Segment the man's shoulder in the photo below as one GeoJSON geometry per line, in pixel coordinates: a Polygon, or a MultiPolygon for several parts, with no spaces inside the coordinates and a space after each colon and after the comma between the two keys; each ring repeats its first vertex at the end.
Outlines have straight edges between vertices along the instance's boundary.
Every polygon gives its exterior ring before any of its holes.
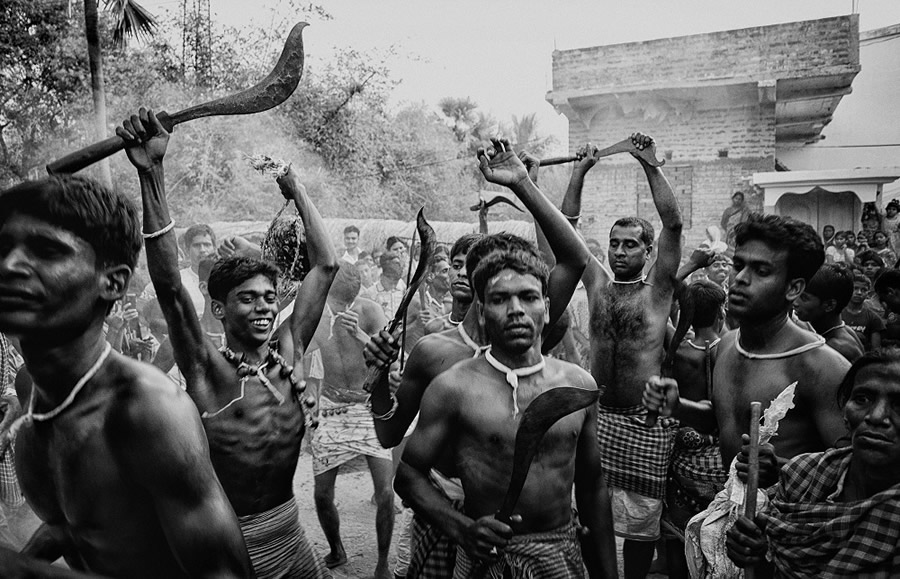
{"type": "Polygon", "coordinates": [[[184,391],[160,370],[150,365],[141,363],[120,355],[114,359],[116,378],[114,383],[115,397],[109,411],[115,415],[115,424],[120,427],[140,427],[151,422],[177,422],[183,418],[184,413],[197,412],[191,400],[184,391]]]}
{"type": "Polygon", "coordinates": [[[565,382],[564,386],[574,387],[591,390],[597,390],[596,383],[591,374],[578,365],[570,362],[549,357],[545,358],[547,369],[561,374],[565,377],[565,382]]]}

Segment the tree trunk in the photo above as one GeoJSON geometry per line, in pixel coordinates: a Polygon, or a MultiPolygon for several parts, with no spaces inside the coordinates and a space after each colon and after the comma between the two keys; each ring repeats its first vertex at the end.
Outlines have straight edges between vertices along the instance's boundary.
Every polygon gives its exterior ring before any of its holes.
{"type": "MultiPolygon", "coordinates": [[[[95,136],[97,141],[107,138],[107,129],[106,124],[107,120],[105,90],[102,66],[102,58],[99,33],[98,10],[98,0],[84,0],[85,24],[85,32],[88,48],[88,54],[91,77],[91,85],[94,108],[95,126],[95,136]]],[[[107,187],[113,186],[108,158],[99,162],[100,181],[107,187]]]]}

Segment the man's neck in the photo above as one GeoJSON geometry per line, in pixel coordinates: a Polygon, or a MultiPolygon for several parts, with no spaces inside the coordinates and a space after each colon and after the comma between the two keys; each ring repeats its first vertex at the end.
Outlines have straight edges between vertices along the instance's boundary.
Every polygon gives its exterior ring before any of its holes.
{"type": "Polygon", "coordinates": [[[788,327],[789,318],[786,309],[769,319],[751,322],[740,321],[739,324],[741,346],[750,350],[760,350],[765,348],[767,344],[775,341],[781,331],[788,327]]]}
{"type": "Polygon", "coordinates": [[[386,290],[394,290],[398,286],[399,278],[392,279],[381,275],[380,280],[382,287],[386,290]]]}
{"type": "Polygon", "coordinates": [[[892,468],[883,464],[873,465],[866,465],[857,460],[851,459],[849,470],[845,483],[844,493],[845,497],[864,500],[900,484],[900,473],[896,467],[892,468]]]}
{"type": "Polygon", "coordinates": [[[695,335],[692,341],[697,345],[702,345],[705,341],[712,342],[720,337],[713,327],[704,327],[700,328],[694,328],[695,335]]]}
{"type": "Polygon", "coordinates": [[[345,248],[345,253],[353,257],[358,257],[359,253],[359,248],[357,247],[353,247],[355,248],[349,249],[345,248]]]}
{"type": "Polygon", "coordinates": [[[436,301],[442,303],[448,292],[440,292],[435,289],[433,285],[428,288],[428,294],[436,301]]]}
{"type": "Polygon", "coordinates": [[[463,316],[461,324],[468,335],[477,343],[483,346],[488,344],[487,339],[483,332],[476,312],[476,308],[472,307],[469,307],[467,312],[463,316]]]}
{"type": "Polygon", "coordinates": [[[852,313],[859,313],[863,310],[864,301],[862,301],[857,304],[850,302],[845,309],[852,313]]]}
{"type": "Polygon", "coordinates": [[[816,321],[811,323],[816,332],[822,335],[830,330],[834,329],[844,323],[839,314],[831,314],[826,314],[816,321]]]}
{"type": "Polygon", "coordinates": [[[252,345],[244,344],[233,335],[226,331],[226,343],[227,347],[237,354],[239,358],[242,357],[244,361],[251,365],[257,365],[267,358],[269,347],[268,339],[261,344],[254,344],[252,345]]]}
{"type": "Polygon", "coordinates": [[[539,363],[543,359],[540,349],[539,339],[535,341],[538,342],[524,352],[516,353],[509,352],[492,345],[491,352],[492,356],[503,365],[511,369],[525,368],[539,363]]]}
{"type": "Polygon", "coordinates": [[[103,322],[100,318],[79,335],[65,342],[55,342],[50,345],[44,336],[22,336],[20,340],[23,358],[33,381],[34,388],[48,405],[55,407],[63,401],[78,381],[98,359],[106,344],[103,334],[103,322]]]}
{"type": "MultiPolygon", "coordinates": [[[[472,301],[466,302],[453,298],[450,316],[451,322],[457,323],[467,318],[468,313],[471,309],[472,301]]],[[[473,316],[474,323],[477,325],[477,319],[473,316]]]]}

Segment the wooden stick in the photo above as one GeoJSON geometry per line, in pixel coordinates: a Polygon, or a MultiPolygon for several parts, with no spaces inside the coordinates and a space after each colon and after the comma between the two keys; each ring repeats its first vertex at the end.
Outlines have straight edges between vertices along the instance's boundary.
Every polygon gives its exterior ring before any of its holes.
{"type": "MultiPolygon", "coordinates": [[[[759,432],[761,412],[761,403],[754,401],[751,405],[750,427],[749,432],[750,443],[748,462],[748,475],[746,489],[744,515],[754,521],[756,512],[759,471],[759,432]]],[[[745,579],[755,579],[755,570],[752,566],[745,568],[745,579]]]]}

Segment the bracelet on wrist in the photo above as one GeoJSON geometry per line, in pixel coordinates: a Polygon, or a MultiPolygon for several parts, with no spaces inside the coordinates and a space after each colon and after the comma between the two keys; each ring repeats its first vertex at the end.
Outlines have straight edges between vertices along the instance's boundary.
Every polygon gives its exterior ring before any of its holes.
{"type": "Polygon", "coordinates": [[[379,415],[374,412],[372,408],[371,395],[368,396],[366,400],[366,407],[371,414],[373,419],[383,421],[390,420],[394,415],[399,405],[399,403],[392,391],[390,394],[390,398],[392,402],[392,406],[386,413],[379,415]]]}
{"type": "Polygon", "coordinates": [[[169,224],[162,228],[154,232],[150,233],[142,233],[143,239],[147,240],[156,238],[161,236],[170,231],[175,227],[175,223],[173,218],[169,223],[169,224]]]}

